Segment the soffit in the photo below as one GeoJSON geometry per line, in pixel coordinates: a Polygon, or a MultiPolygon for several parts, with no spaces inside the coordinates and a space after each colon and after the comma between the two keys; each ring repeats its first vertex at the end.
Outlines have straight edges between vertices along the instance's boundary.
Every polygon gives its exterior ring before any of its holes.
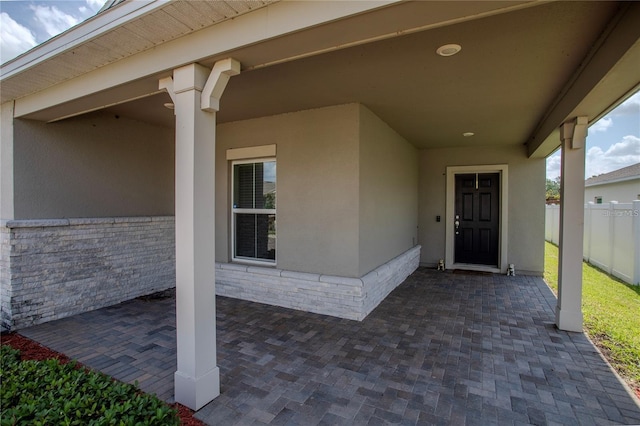
{"type": "MultiPolygon", "coordinates": [[[[70,43],[69,48],[65,51],[30,67],[24,72],[20,72],[3,79],[2,101],[23,97],[59,83],[90,72],[94,70],[202,29],[239,16],[267,5],[278,0],[237,0],[221,1],[173,1],[156,8],[148,13],[80,43],[70,43]]],[[[90,19],[96,20],[104,18],[101,13],[90,19]]],[[[120,2],[114,9],[126,5],[120,2]]],[[[65,37],[64,32],[58,39],[65,37]]],[[[92,23],[85,22],[84,26],[92,23]]],[[[55,38],[49,42],[56,42],[55,38]]]]}

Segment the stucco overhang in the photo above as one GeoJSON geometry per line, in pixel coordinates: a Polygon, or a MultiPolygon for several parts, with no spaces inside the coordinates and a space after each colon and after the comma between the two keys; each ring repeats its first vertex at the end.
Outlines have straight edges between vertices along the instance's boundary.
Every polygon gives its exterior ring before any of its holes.
{"type": "MultiPolygon", "coordinates": [[[[169,76],[174,68],[195,61],[209,67],[217,60],[230,56],[242,62],[243,72],[231,80],[220,105],[219,123],[350,102],[361,102],[417,147],[514,145],[527,144],[531,156],[546,156],[557,148],[560,139],[553,132],[568,118],[580,114],[596,120],[638,88],[640,57],[640,4],[632,2],[415,2],[378,1],[308,2],[249,2],[232,16],[188,15],[192,2],[125,2],[2,67],[2,101],[15,100],[15,116],[51,122],[99,108],[163,126],[173,126],[173,113],[162,106],[170,98],[158,90],[157,79],[169,76]],[[462,44],[461,53],[444,59],[434,52],[445,43],[462,44]],[[463,138],[463,132],[475,132],[474,138],[463,138]],[[92,24],[95,32],[85,35],[92,24]]],[[[210,7],[224,7],[221,2],[195,2],[210,7]]]]}

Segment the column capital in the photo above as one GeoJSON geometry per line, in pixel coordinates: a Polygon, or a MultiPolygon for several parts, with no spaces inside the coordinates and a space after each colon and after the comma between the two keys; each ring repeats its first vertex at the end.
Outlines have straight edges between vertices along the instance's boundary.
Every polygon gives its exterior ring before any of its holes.
{"type": "Polygon", "coordinates": [[[173,103],[176,104],[176,94],[194,90],[202,93],[201,104],[200,106],[203,111],[210,112],[217,112],[220,108],[220,99],[231,76],[239,74],[241,69],[240,62],[232,58],[228,58],[216,62],[211,70],[199,64],[194,63],[175,69],[172,77],[166,77],[159,80],[159,89],[167,91],[171,98],[173,103]]]}
{"type": "Polygon", "coordinates": [[[569,142],[567,146],[571,149],[580,149],[585,147],[588,124],[588,117],[584,116],[579,116],[562,124],[560,128],[560,139],[564,142],[569,142]]]}
{"type": "Polygon", "coordinates": [[[175,94],[181,93],[187,91],[194,90],[202,92],[204,88],[210,73],[210,70],[206,67],[196,63],[194,63],[175,69],[173,73],[173,90],[175,94]]]}

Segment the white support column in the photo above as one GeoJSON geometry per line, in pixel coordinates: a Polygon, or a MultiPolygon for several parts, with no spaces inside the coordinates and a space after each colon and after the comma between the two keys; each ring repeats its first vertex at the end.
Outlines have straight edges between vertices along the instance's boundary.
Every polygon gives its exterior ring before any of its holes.
{"type": "Polygon", "coordinates": [[[14,101],[1,104],[0,117],[0,213],[0,219],[5,220],[10,220],[14,219],[14,201],[13,156],[14,136],[13,129],[14,107],[14,101]]]}
{"type": "Polygon", "coordinates": [[[563,124],[560,130],[562,143],[561,166],[560,227],[559,245],[558,298],[556,313],[556,325],[560,330],[582,332],[583,318],[581,306],[582,292],[583,236],[584,226],[584,193],[585,147],[588,121],[586,117],[577,117],[574,121],[563,124]]]}
{"type": "MultiPolygon", "coordinates": [[[[160,88],[168,90],[174,103],[176,119],[176,188],[175,201],[176,245],[176,302],[177,336],[177,370],[174,375],[175,385],[175,400],[197,411],[220,394],[220,380],[216,357],[215,267],[215,159],[216,109],[203,109],[201,105],[204,88],[211,70],[198,64],[191,64],[174,70],[173,79],[160,80],[160,88]]],[[[221,96],[224,87],[216,93],[221,96]]]]}

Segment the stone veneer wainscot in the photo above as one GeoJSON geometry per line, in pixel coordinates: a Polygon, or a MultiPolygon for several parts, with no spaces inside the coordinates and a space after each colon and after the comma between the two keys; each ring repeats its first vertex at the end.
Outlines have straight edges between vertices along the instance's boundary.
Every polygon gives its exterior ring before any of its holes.
{"type": "Polygon", "coordinates": [[[127,217],[5,221],[0,228],[1,272],[1,322],[4,329],[14,330],[107,306],[170,288],[175,287],[175,232],[174,217],[127,217]]]}
{"type": "MultiPolygon", "coordinates": [[[[175,287],[175,217],[157,217],[128,217],[6,221],[0,228],[0,244],[1,324],[4,329],[14,330],[115,304],[141,296],[175,287]]],[[[416,246],[360,278],[353,278],[300,272],[231,263],[216,263],[216,293],[220,295],[355,320],[362,320],[394,289],[419,267],[420,246],[416,246]]]]}
{"type": "Polygon", "coordinates": [[[360,278],[353,278],[288,271],[274,268],[243,265],[234,263],[216,263],[216,291],[218,295],[236,298],[355,320],[362,320],[394,289],[419,267],[420,246],[416,246],[360,278]]]}

